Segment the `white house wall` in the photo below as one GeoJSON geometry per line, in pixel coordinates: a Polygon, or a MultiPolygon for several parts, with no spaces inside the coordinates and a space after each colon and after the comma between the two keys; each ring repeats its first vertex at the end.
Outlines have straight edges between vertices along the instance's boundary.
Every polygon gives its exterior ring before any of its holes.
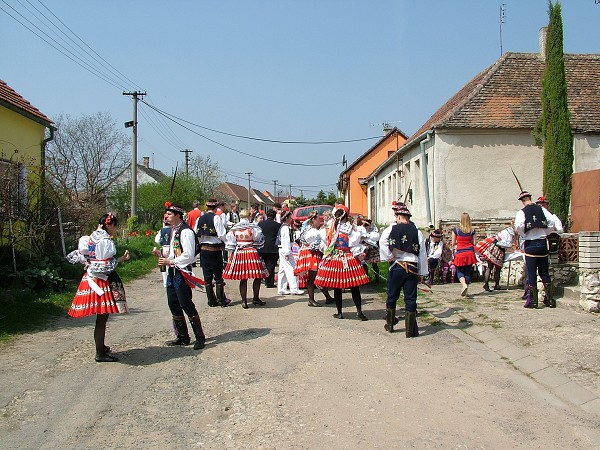
{"type": "Polygon", "coordinates": [[[574,173],[600,169],[600,135],[595,134],[591,135],[576,134],[574,137],[574,160],[573,169],[574,173]]]}
{"type": "Polygon", "coordinates": [[[485,132],[475,133],[471,129],[468,134],[452,133],[435,133],[435,161],[432,198],[432,209],[436,223],[442,220],[457,220],[463,212],[468,212],[472,219],[505,218],[512,218],[522,205],[517,199],[520,191],[511,171],[511,167],[521,182],[523,189],[530,191],[535,197],[542,195],[542,176],[543,150],[535,146],[531,133],[527,131],[502,131],[495,133],[485,132]]]}

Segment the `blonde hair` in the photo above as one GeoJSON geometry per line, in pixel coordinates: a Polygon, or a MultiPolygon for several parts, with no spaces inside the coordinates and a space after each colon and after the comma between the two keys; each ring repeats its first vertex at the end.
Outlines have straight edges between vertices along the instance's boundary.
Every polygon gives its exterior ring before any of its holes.
{"type": "Polygon", "coordinates": [[[461,215],[459,229],[464,233],[471,233],[473,230],[470,217],[468,213],[464,212],[461,215]]]}
{"type": "Polygon", "coordinates": [[[247,209],[243,209],[238,213],[240,218],[248,218],[250,215],[249,211],[247,209]]]}

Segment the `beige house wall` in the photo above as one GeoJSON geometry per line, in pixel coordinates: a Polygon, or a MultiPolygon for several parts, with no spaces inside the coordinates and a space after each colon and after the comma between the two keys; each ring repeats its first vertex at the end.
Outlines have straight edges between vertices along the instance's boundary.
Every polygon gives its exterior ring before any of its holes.
{"type": "Polygon", "coordinates": [[[600,169],[600,135],[592,135],[574,134],[574,158],[573,171],[576,173],[592,170],[600,169]]]}

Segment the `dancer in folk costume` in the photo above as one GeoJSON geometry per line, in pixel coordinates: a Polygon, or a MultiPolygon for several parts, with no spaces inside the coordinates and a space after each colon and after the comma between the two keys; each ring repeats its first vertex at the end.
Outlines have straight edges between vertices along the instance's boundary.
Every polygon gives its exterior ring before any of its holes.
{"type": "Polygon", "coordinates": [[[544,304],[551,308],[556,308],[556,301],[553,297],[552,286],[549,271],[548,244],[547,235],[557,229],[553,215],[545,208],[532,202],[530,192],[522,191],[518,198],[524,206],[517,212],[514,222],[516,231],[523,240],[526,267],[527,271],[527,283],[529,287],[528,293],[524,307],[534,309],[538,307],[537,275],[542,279],[545,291],[544,304]]]}
{"type": "Polygon", "coordinates": [[[429,275],[427,283],[430,287],[433,284],[435,272],[440,264],[444,246],[442,239],[443,234],[441,230],[437,229],[430,232],[429,238],[426,241],[426,248],[428,263],[428,267],[429,275]]]}
{"type": "Polygon", "coordinates": [[[372,221],[372,219],[360,217],[357,220],[357,231],[361,232],[362,253],[359,259],[361,261],[366,274],[368,275],[368,264],[371,264],[371,267],[374,273],[374,283],[378,285],[380,276],[379,265],[380,257],[378,243],[380,236],[378,228],[372,221]]]}
{"type": "Polygon", "coordinates": [[[342,308],[342,289],[350,289],[353,301],[357,311],[358,318],[363,321],[368,320],[362,311],[360,290],[359,286],[369,283],[369,279],[359,261],[352,253],[352,248],[359,245],[361,236],[348,221],[349,208],[344,205],[338,205],[334,213],[333,218],[326,233],[326,237],[321,247],[324,251],[324,256],[317,272],[315,284],[324,288],[333,289],[337,312],[334,317],[338,319],[343,319],[342,308]]]}
{"type": "Polygon", "coordinates": [[[110,347],[105,345],[105,338],[107,321],[111,313],[128,313],[123,283],[115,270],[119,263],[130,259],[127,249],[121,257],[116,258],[116,248],[111,236],[117,232],[118,219],[110,212],[100,218],[98,228],[91,235],[80,237],[78,249],[68,254],[66,259],[73,264],[80,263],[84,264],[86,271],[79,285],[72,304],[69,310],[69,315],[77,318],[96,314],[96,322],[94,332],[95,347],[96,351],[95,362],[113,362],[118,360],[117,356],[112,355],[110,347]]]}
{"type": "Polygon", "coordinates": [[[191,340],[185,319],[184,313],[188,316],[195,338],[194,351],[205,347],[205,336],[197,309],[192,298],[192,287],[187,279],[192,273],[192,265],[196,257],[196,237],[194,232],[184,220],[184,211],[182,207],[168,201],[164,204],[166,209],[165,216],[166,221],[172,228],[171,236],[167,254],[154,254],[158,257],[158,265],[167,267],[167,281],[166,292],[168,304],[172,316],[176,339],[165,344],[171,346],[182,346],[189,345],[191,340]]]}
{"type": "Polygon", "coordinates": [[[253,297],[252,304],[255,306],[262,306],[267,304],[259,298],[261,284],[261,280],[268,277],[268,271],[265,264],[257,250],[263,246],[264,242],[264,236],[260,227],[254,223],[249,221],[250,212],[245,209],[239,212],[240,222],[232,227],[225,237],[226,248],[233,252],[225,268],[223,275],[223,279],[239,280],[239,290],[244,309],[248,309],[247,298],[247,285],[248,279],[253,278],[253,297]]]}
{"type": "Polygon", "coordinates": [[[224,215],[215,213],[221,203],[216,199],[208,199],[206,203],[207,211],[198,219],[196,233],[200,240],[201,245],[200,258],[204,279],[207,283],[205,287],[207,297],[208,307],[214,307],[219,306],[224,307],[231,302],[225,297],[223,273],[224,261],[223,255],[224,249],[224,241],[226,233],[226,229],[222,219],[224,215]]]}
{"type": "Polygon", "coordinates": [[[278,236],[279,258],[278,285],[278,294],[283,295],[293,294],[300,295],[305,292],[298,288],[298,280],[294,272],[296,265],[292,252],[292,246],[294,242],[291,214],[290,210],[282,212],[281,217],[282,222],[278,236]]]}
{"type": "Polygon", "coordinates": [[[512,247],[516,238],[514,228],[512,225],[505,228],[495,235],[488,237],[482,241],[478,242],[475,246],[475,250],[486,263],[487,267],[485,273],[483,289],[487,291],[493,290],[489,286],[489,282],[492,270],[494,270],[494,290],[500,290],[500,275],[504,260],[506,249],[512,247]]]}
{"type": "MultiPolygon", "coordinates": [[[[323,254],[320,248],[321,242],[324,236],[321,232],[321,221],[317,211],[312,211],[302,225],[300,231],[298,238],[301,244],[301,246],[294,274],[299,277],[307,276],[308,306],[317,307],[323,306],[314,299],[315,289],[315,279],[317,275],[318,268],[323,256],[323,254]]],[[[326,303],[333,303],[333,299],[327,290],[321,290],[326,298],[326,303]]]]}
{"type": "Polygon", "coordinates": [[[410,221],[411,212],[399,201],[393,208],[396,219],[395,223],[387,227],[381,234],[379,244],[381,260],[390,262],[387,283],[386,318],[385,330],[392,333],[397,322],[395,315],[397,303],[401,289],[403,292],[406,312],[405,319],[405,334],[408,339],[419,335],[417,320],[417,288],[418,284],[428,272],[427,256],[422,233],[416,227],[414,223],[410,221]]]}
{"type": "Polygon", "coordinates": [[[448,281],[448,275],[450,275],[450,283],[454,283],[456,274],[456,267],[453,260],[454,255],[451,247],[445,243],[442,249],[441,263],[442,275],[442,281],[445,285],[448,281]]]}

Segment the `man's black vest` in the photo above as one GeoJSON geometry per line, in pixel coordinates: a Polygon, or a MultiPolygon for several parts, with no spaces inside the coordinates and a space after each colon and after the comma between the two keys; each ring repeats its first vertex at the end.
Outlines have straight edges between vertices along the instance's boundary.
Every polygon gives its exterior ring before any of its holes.
{"type": "Polygon", "coordinates": [[[194,240],[195,246],[194,250],[194,255],[198,255],[200,251],[200,244],[198,236],[196,233],[194,233],[192,228],[188,226],[186,222],[182,222],[179,227],[177,227],[174,234],[172,243],[173,247],[177,247],[177,246],[181,247],[181,243],[180,236],[182,230],[187,228],[191,230],[194,234],[194,240]]]}
{"type": "Polygon", "coordinates": [[[214,221],[215,213],[210,211],[203,214],[198,220],[197,226],[198,234],[202,236],[209,236],[218,237],[217,232],[214,225],[214,221]]]}
{"type": "Polygon", "coordinates": [[[412,222],[407,224],[403,223],[394,225],[391,230],[389,237],[389,245],[390,249],[396,249],[417,255],[419,255],[420,247],[418,235],[418,231],[415,225],[412,222]]]}
{"type": "Polygon", "coordinates": [[[531,203],[527,205],[522,209],[524,213],[525,217],[525,232],[529,231],[536,228],[547,228],[548,224],[542,207],[536,204],[531,203]]]}

